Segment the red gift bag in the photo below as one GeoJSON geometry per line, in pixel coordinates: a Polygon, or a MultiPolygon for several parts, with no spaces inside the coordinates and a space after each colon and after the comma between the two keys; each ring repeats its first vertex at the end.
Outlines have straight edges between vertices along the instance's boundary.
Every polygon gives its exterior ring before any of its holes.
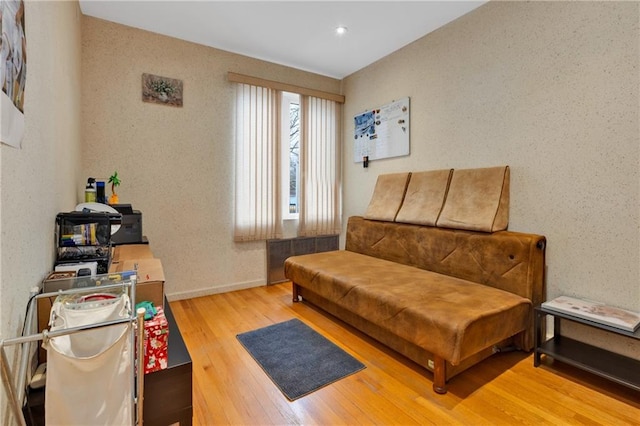
{"type": "Polygon", "coordinates": [[[169,332],[168,323],[163,311],[162,307],[156,307],[157,313],[151,320],[145,320],[144,332],[145,336],[144,347],[144,373],[146,374],[167,368],[168,362],[168,338],[169,332]]]}

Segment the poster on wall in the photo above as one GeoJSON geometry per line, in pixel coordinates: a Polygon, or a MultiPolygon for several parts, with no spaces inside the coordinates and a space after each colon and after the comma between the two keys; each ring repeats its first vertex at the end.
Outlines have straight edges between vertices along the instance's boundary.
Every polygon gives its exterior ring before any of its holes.
{"type": "Polygon", "coordinates": [[[0,0],[0,17],[2,25],[2,36],[0,48],[1,59],[0,64],[0,83],[2,87],[0,94],[0,142],[18,148],[20,148],[24,133],[24,98],[26,78],[26,46],[24,8],[24,0],[0,0]]]}
{"type": "Polygon", "coordinates": [[[374,109],[363,112],[354,116],[354,162],[361,162],[366,158],[372,160],[409,155],[410,151],[409,136],[409,96],[374,109]]]}

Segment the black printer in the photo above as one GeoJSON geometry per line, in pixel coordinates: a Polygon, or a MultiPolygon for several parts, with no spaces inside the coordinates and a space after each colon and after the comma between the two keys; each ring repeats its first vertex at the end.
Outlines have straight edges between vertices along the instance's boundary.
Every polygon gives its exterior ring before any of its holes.
{"type": "Polygon", "coordinates": [[[131,204],[111,204],[110,206],[117,210],[122,215],[121,225],[118,231],[111,235],[111,242],[113,245],[128,244],[139,244],[146,243],[143,238],[142,231],[142,213],[138,210],[133,210],[131,204]]]}

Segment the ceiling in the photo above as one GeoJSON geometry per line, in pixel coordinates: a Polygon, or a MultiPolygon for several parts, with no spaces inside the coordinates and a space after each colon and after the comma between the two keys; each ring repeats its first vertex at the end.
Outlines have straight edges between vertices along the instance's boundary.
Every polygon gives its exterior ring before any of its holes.
{"type": "Polygon", "coordinates": [[[114,0],[79,0],[83,14],[173,37],[339,79],[343,78],[484,4],[483,0],[465,1],[448,0],[444,1],[284,1],[264,0],[260,1],[176,0],[171,1],[163,0],[122,1],[114,0]],[[340,37],[334,32],[337,26],[345,26],[349,30],[340,37]]]}

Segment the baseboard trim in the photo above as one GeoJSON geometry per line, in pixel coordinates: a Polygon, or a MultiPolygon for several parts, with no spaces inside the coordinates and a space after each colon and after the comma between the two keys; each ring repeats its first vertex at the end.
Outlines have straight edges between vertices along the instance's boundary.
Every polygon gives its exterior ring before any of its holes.
{"type": "Polygon", "coordinates": [[[188,299],[222,293],[263,286],[267,285],[264,280],[256,280],[254,281],[250,281],[214,287],[205,288],[180,292],[166,293],[166,297],[169,302],[174,301],[188,299]]]}

